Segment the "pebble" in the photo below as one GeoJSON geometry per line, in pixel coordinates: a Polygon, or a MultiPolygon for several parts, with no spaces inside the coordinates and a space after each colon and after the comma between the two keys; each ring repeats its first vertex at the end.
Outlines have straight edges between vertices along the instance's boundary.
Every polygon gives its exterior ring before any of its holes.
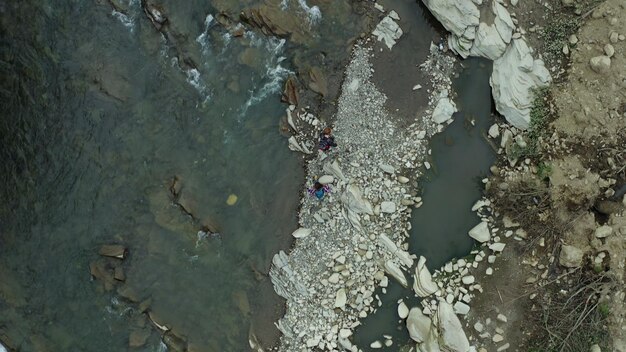
{"type": "Polygon", "coordinates": [[[493,274],[493,270],[490,266],[489,268],[487,268],[485,273],[487,274],[485,275],[491,275],[493,274]]]}
{"type": "Polygon", "coordinates": [[[377,340],[377,341],[372,342],[370,345],[371,348],[378,349],[382,348],[382,344],[381,342],[377,340]]]}
{"type": "Polygon", "coordinates": [[[484,325],[482,323],[478,322],[477,321],[474,325],[474,329],[479,333],[481,333],[484,329],[484,325]]]}
{"type": "Polygon", "coordinates": [[[510,349],[510,344],[508,343],[505,344],[497,348],[497,352],[499,352],[507,350],[509,347],[510,349]]]}
{"type": "Polygon", "coordinates": [[[505,339],[499,334],[495,334],[492,339],[493,342],[496,343],[503,341],[505,339]]]}
{"type": "Polygon", "coordinates": [[[604,51],[607,57],[608,56],[610,58],[614,56],[615,52],[615,51],[614,47],[610,44],[606,44],[604,47],[604,51]]]}
{"type": "Polygon", "coordinates": [[[497,317],[498,320],[505,323],[507,322],[507,318],[506,316],[502,314],[498,314],[497,317]]]}
{"type": "Polygon", "coordinates": [[[611,31],[609,35],[609,38],[610,42],[614,44],[618,42],[619,38],[619,34],[615,31],[611,31]]]}
{"type": "Polygon", "coordinates": [[[574,45],[578,43],[578,37],[574,34],[572,34],[569,38],[569,40],[568,40],[571,45],[574,45]]]}

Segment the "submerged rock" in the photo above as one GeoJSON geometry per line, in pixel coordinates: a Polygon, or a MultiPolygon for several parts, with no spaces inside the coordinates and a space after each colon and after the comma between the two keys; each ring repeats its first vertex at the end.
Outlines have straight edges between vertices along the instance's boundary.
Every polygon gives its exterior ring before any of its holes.
{"type": "Polygon", "coordinates": [[[433,121],[440,124],[445,122],[451,119],[454,113],[458,112],[456,105],[448,96],[447,91],[440,96],[436,106],[433,111],[432,116],[433,121]]]}
{"type": "Polygon", "coordinates": [[[99,250],[99,254],[103,256],[116,258],[120,259],[124,259],[126,256],[128,251],[127,250],[123,245],[102,245],[99,250]]]}

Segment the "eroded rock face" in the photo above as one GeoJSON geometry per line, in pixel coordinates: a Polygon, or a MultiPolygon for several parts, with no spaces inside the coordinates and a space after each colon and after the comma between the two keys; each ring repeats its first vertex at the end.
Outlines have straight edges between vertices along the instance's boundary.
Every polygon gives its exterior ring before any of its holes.
{"type": "Polygon", "coordinates": [[[529,127],[530,120],[530,113],[534,97],[534,92],[537,88],[546,87],[551,82],[551,77],[542,60],[533,59],[530,49],[523,38],[513,40],[503,55],[493,63],[493,71],[490,81],[493,95],[497,110],[515,127],[523,130],[529,127]]]}

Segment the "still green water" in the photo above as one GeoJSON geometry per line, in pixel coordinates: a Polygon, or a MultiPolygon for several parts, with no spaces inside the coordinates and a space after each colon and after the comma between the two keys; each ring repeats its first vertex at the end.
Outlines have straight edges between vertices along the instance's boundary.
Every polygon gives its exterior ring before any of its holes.
{"type": "Polygon", "coordinates": [[[303,174],[299,156],[290,152],[278,126],[285,109],[278,97],[286,76],[320,57],[339,62],[347,57],[350,39],[361,31],[362,22],[351,12],[349,1],[319,2],[322,18],[316,20],[299,1],[283,1],[290,16],[302,16],[302,23],[310,23],[310,39],[299,46],[287,41],[262,35],[247,28],[243,37],[235,38],[212,18],[223,10],[236,20],[241,9],[260,3],[253,1],[160,1],[161,6],[177,34],[175,43],[164,39],[144,15],[138,0],[110,1],[25,1],[0,3],[2,38],[2,159],[3,203],[0,222],[0,341],[20,351],[125,351],[131,330],[149,331],[148,342],[137,351],[164,350],[160,335],[139,311],[137,301],[151,299],[150,312],[187,341],[190,351],[247,351],[248,333],[252,330],[263,343],[273,343],[278,333],[272,324],[282,313],[282,305],[265,274],[274,253],[289,246],[289,235],[296,226],[296,211],[303,174]],[[89,264],[97,258],[100,245],[119,242],[129,248],[129,256],[122,264],[127,278],[112,291],[104,291],[101,283],[91,278],[89,264]],[[174,176],[180,178],[186,206],[198,220],[192,220],[171,199],[169,187],[174,176]],[[220,231],[220,237],[200,238],[196,235],[202,223],[209,223],[220,231]],[[197,65],[194,70],[179,63],[181,51],[197,65]],[[233,206],[225,204],[231,193],[239,198],[233,206]]]}

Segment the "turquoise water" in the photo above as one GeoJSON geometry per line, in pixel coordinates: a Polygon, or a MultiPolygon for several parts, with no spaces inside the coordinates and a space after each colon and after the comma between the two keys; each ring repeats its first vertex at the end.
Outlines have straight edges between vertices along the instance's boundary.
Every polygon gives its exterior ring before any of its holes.
{"type": "MultiPolygon", "coordinates": [[[[237,351],[247,349],[250,330],[265,344],[274,343],[278,334],[272,323],[282,314],[282,304],[265,275],[274,253],[289,246],[289,235],[296,226],[296,211],[303,175],[300,156],[289,151],[278,124],[286,107],[278,101],[283,81],[289,74],[309,65],[305,58],[324,51],[328,62],[346,60],[348,43],[361,27],[346,1],[334,5],[319,3],[323,18],[312,26],[306,46],[247,30],[242,37],[234,37],[212,18],[223,10],[236,20],[241,9],[259,2],[161,1],[175,40],[166,40],[145,17],[137,0],[18,3],[1,4],[3,85],[2,152],[3,207],[0,225],[0,340],[19,351],[126,351],[131,330],[149,333],[147,344],[135,350],[162,351],[161,337],[139,310],[139,303],[148,300],[152,316],[186,341],[190,351],[237,351]],[[99,246],[119,242],[130,250],[122,265],[126,278],[110,292],[90,276],[90,263],[99,259],[99,246]],[[174,203],[169,188],[175,176],[182,181],[181,200],[190,216],[174,203]],[[200,239],[197,234],[203,225],[210,225],[222,235],[200,239]],[[230,194],[238,197],[233,206],[225,204],[230,194]]],[[[296,0],[289,3],[292,15],[308,19],[296,0]]]]}

